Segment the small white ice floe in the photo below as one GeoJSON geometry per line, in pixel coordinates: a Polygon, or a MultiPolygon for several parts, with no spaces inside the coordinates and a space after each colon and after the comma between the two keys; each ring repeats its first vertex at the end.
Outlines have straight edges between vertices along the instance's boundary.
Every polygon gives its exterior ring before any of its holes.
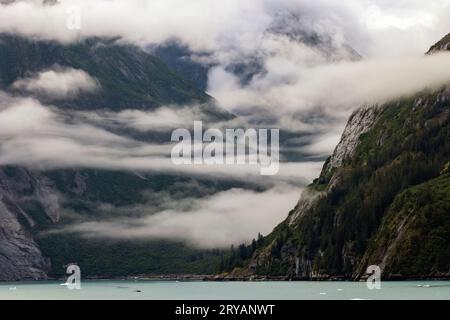
{"type": "Polygon", "coordinates": [[[343,289],[337,289],[337,291],[343,291],[343,289]]]}
{"type": "Polygon", "coordinates": [[[17,287],[10,287],[9,290],[17,290],[17,287]]]}
{"type": "Polygon", "coordinates": [[[321,292],[321,293],[318,294],[322,295],[327,295],[327,293],[321,292]]]}
{"type": "Polygon", "coordinates": [[[423,285],[424,288],[430,288],[432,286],[428,285],[423,285]]]}

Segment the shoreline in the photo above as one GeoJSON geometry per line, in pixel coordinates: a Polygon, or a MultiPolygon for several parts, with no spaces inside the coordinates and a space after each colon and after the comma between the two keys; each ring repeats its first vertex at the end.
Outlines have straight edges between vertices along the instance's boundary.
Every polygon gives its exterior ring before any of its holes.
{"type": "MultiPolygon", "coordinates": [[[[226,277],[214,275],[143,275],[139,276],[113,277],[93,277],[91,276],[82,278],[83,280],[92,281],[188,281],[211,282],[356,282],[363,282],[367,279],[361,279],[357,280],[346,277],[325,277],[312,279],[310,278],[297,278],[278,276],[265,276],[243,277],[226,277]]],[[[386,279],[381,280],[387,282],[420,281],[450,281],[450,276],[438,276],[432,277],[418,276],[416,277],[398,277],[386,279]]],[[[37,282],[60,281],[65,282],[66,278],[50,277],[46,279],[32,279],[10,280],[0,280],[0,285],[4,283],[37,282]]]]}

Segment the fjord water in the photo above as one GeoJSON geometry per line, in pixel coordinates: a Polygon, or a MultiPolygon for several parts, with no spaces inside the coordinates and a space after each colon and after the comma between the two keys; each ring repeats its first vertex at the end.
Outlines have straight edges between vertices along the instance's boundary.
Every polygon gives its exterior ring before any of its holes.
{"type": "Polygon", "coordinates": [[[80,290],[70,290],[59,282],[34,282],[0,283],[0,300],[21,299],[61,300],[96,299],[108,300],[127,299],[139,299],[160,300],[164,299],[185,300],[207,299],[211,300],[234,300],[238,299],[257,300],[265,299],[270,300],[336,300],[363,299],[386,300],[396,299],[403,300],[418,300],[427,299],[450,300],[450,281],[420,281],[382,282],[381,290],[369,290],[364,282],[228,282],[176,281],[153,281],[105,280],[103,281],[83,281],[80,290]]]}

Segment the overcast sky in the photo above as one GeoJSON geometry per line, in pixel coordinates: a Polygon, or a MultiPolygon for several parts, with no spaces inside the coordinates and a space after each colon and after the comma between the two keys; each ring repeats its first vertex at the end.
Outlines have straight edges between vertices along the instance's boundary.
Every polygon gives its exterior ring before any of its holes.
{"type": "Polygon", "coordinates": [[[230,0],[224,1],[194,0],[60,0],[61,6],[43,6],[38,4],[42,0],[27,0],[0,9],[0,30],[9,31],[17,31],[27,34],[37,34],[49,38],[72,39],[77,35],[119,35],[135,41],[160,42],[176,36],[196,48],[217,48],[224,44],[242,45],[241,50],[245,50],[244,44],[237,41],[246,41],[245,46],[250,47],[267,28],[277,13],[283,10],[302,14],[303,27],[331,33],[347,41],[364,55],[373,56],[399,55],[424,52],[433,43],[450,31],[450,0],[399,0],[395,1],[385,0],[230,0]],[[82,14],[82,26],[79,32],[68,31],[64,26],[67,19],[67,10],[73,5],[80,6],[82,14]]]}

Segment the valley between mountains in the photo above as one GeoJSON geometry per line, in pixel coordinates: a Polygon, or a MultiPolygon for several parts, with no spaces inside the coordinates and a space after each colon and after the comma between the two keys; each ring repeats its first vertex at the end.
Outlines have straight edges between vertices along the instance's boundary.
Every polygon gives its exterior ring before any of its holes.
{"type": "MultiPolygon", "coordinates": [[[[123,126],[120,118],[113,118],[131,106],[137,111],[152,112],[163,106],[188,118],[193,115],[213,124],[239,121],[247,115],[230,113],[205,91],[208,69],[184,58],[186,54],[184,46],[171,45],[146,51],[132,45],[117,43],[116,39],[90,38],[69,44],[2,33],[0,37],[0,112],[6,112],[10,106],[31,106],[35,109],[14,109],[28,115],[29,110],[40,110],[39,118],[30,118],[30,132],[16,132],[15,138],[31,138],[39,123],[52,124],[44,133],[64,138],[76,133],[76,141],[82,146],[89,146],[90,163],[70,158],[72,148],[67,149],[67,159],[49,149],[35,151],[22,140],[12,140],[7,121],[1,123],[2,163],[0,167],[0,281],[41,280],[64,277],[67,264],[77,262],[86,278],[109,278],[147,276],[209,275],[208,279],[266,279],[325,280],[335,279],[358,280],[366,277],[366,267],[379,264],[384,279],[450,279],[450,90],[448,86],[426,90],[381,104],[362,106],[351,115],[339,143],[330,157],[309,158],[303,153],[290,150],[282,156],[290,161],[325,161],[320,175],[310,184],[295,175],[283,177],[281,182],[304,189],[298,203],[285,220],[265,236],[254,234],[255,240],[230,248],[207,248],[193,245],[181,237],[170,240],[166,237],[134,238],[96,237],[94,233],[124,225],[131,230],[155,212],[176,212],[173,202],[179,201],[185,210],[192,210],[192,198],[207,198],[219,193],[238,189],[232,195],[237,198],[242,189],[256,193],[269,190],[276,183],[225,175],[219,178],[160,170],[124,169],[120,162],[131,149],[139,159],[144,142],[163,143],[171,131],[157,126],[147,131],[123,126]],[[31,87],[27,79],[52,76],[52,72],[92,78],[92,87],[62,96],[31,87]],[[118,146],[107,165],[97,155],[98,145],[89,141],[93,135],[102,139],[103,147],[118,146]],[[11,155],[18,150],[25,150],[19,162],[11,155]],[[143,213],[150,203],[153,211],[143,213]],[[87,135],[77,134],[88,127],[87,135]],[[75,224],[88,229],[72,229],[75,224]],[[93,112],[100,118],[91,117],[93,112]]],[[[262,71],[257,60],[246,65],[235,65],[231,70],[243,83],[262,71]]],[[[301,40],[333,54],[339,50],[311,36],[301,40]]],[[[429,56],[450,50],[450,39],[448,35],[430,49],[429,56]]],[[[338,52],[351,62],[363,58],[346,45],[338,52]]],[[[281,139],[286,144],[294,138],[305,138],[287,129],[281,139]]],[[[35,148],[47,148],[49,144],[42,144],[35,148]]],[[[126,121],[134,118],[125,112],[126,121]]],[[[315,113],[305,120],[315,120],[315,113]]],[[[187,233],[182,227],[176,231],[187,233]]]]}

